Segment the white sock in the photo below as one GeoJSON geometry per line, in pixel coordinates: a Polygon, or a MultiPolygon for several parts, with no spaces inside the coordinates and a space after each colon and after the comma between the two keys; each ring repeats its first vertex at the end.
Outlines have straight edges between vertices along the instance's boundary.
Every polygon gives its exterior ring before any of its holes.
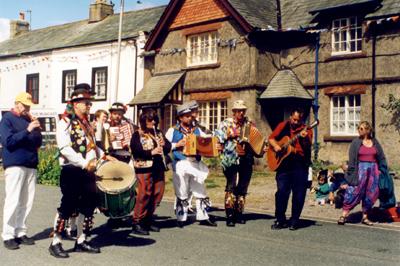
{"type": "Polygon", "coordinates": [[[54,233],[52,243],[52,245],[58,245],[56,244],[61,243],[62,238],[61,237],[58,233],[54,233]]]}
{"type": "Polygon", "coordinates": [[[79,214],[79,216],[77,218],[77,224],[76,222],[77,228],[77,233],[78,237],[77,241],[79,245],[80,244],[83,243],[86,239],[86,234],[83,233],[83,224],[84,218],[85,218],[83,214],[79,214]]]}

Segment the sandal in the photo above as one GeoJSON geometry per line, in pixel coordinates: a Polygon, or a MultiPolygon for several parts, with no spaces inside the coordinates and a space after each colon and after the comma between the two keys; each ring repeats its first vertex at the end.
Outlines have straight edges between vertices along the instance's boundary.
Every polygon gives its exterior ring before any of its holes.
{"type": "Polygon", "coordinates": [[[346,222],[346,217],[342,216],[340,216],[337,222],[339,226],[340,225],[344,225],[346,222]]]}
{"type": "Polygon", "coordinates": [[[374,223],[372,222],[367,218],[363,218],[361,222],[361,223],[369,226],[373,226],[374,223]]]}

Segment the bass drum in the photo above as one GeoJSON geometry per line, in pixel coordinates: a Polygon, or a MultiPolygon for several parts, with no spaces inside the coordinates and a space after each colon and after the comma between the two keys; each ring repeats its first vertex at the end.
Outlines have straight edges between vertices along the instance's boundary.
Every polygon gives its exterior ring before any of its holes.
{"type": "Polygon", "coordinates": [[[111,218],[122,218],[131,215],[135,205],[135,200],[136,194],[135,190],[136,184],[136,179],[133,168],[124,162],[118,161],[107,161],[101,165],[96,172],[97,179],[96,183],[98,191],[98,199],[99,197],[98,207],[105,215],[111,218]]]}

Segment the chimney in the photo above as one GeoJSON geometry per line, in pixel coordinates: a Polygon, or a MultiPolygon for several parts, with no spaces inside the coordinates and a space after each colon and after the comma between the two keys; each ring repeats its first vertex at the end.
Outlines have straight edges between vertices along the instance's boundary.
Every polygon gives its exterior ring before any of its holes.
{"type": "Polygon", "coordinates": [[[90,5],[89,14],[89,23],[98,22],[102,20],[108,16],[114,14],[113,8],[114,4],[110,4],[107,0],[96,0],[95,3],[90,5]]]}
{"type": "Polygon", "coordinates": [[[25,22],[25,14],[22,12],[20,12],[19,15],[19,19],[17,20],[11,20],[10,23],[10,38],[13,38],[18,36],[24,33],[29,31],[29,24],[26,20],[25,22]]]}

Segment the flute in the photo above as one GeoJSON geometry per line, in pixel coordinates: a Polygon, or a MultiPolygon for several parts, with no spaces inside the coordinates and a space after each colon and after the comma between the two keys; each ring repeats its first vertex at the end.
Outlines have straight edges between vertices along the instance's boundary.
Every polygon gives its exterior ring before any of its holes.
{"type": "MultiPolygon", "coordinates": [[[[156,137],[157,147],[160,147],[159,141],[160,143],[161,138],[162,138],[164,137],[160,134],[157,134],[157,132],[155,126],[153,126],[154,133],[155,139],[156,137]]],[[[164,169],[167,170],[169,169],[167,165],[163,150],[162,151],[161,156],[162,158],[164,169]]]]}

